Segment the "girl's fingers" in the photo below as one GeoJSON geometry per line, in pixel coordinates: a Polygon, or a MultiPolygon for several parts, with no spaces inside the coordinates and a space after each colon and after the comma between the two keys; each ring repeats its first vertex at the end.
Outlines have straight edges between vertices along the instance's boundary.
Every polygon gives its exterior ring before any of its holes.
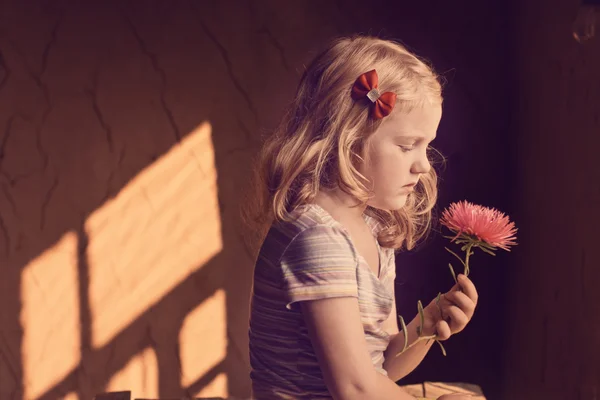
{"type": "Polygon", "coordinates": [[[465,293],[457,291],[448,293],[444,296],[450,303],[456,306],[462,310],[466,314],[469,319],[471,319],[475,311],[476,305],[465,293]]]}
{"type": "Polygon", "coordinates": [[[463,292],[476,304],[478,300],[478,294],[474,284],[473,283],[468,277],[463,274],[460,274],[457,278],[459,284],[463,292]]]}
{"type": "Polygon", "coordinates": [[[449,326],[452,333],[457,333],[463,330],[466,325],[468,324],[469,320],[468,316],[459,308],[456,306],[450,306],[444,310],[444,314],[450,318],[450,322],[449,326]]]}
{"type": "Polygon", "coordinates": [[[443,340],[447,340],[452,334],[452,332],[449,325],[446,321],[442,320],[441,320],[436,323],[435,327],[437,336],[437,339],[443,341],[443,340]]]}

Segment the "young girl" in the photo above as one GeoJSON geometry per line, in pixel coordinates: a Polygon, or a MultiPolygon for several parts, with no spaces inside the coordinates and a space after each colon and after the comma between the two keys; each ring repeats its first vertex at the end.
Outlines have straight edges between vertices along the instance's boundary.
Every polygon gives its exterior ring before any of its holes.
{"type": "MultiPolygon", "coordinates": [[[[314,60],[302,77],[294,103],[279,129],[265,145],[259,161],[259,178],[256,183],[258,212],[253,221],[266,228],[254,272],[249,333],[252,389],[255,399],[414,399],[394,383],[414,370],[432,345],[422,341],[396,357],[404,347],[404,334],[398,330],[394,290],[395,266],[393,251],[412,248],[428,231],[437,194],[435,173],[428,158],[429,144],[435,138],[442,111],[441,86],[434,72],[422,61],[399,44],[375,38],[359,36],[337,40],[314,60]]],[[[472,281],[461,275],[458,282],[437,304],[433,300],[425,309],[424,335],[435,335],[443,341],[463,329],[472,317],[477,301],[477,293],[472,281]]],[[[419,321],[416,317],[408,326],[408,343],[416,341],[419,321]]]]}

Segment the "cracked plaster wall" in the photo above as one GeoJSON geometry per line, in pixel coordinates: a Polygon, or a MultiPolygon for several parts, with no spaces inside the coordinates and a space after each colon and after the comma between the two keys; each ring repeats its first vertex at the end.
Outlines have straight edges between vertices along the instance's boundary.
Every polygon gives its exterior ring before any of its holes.
{"type": "MultiPolygon", "coordinates": [[[[111,1],[95,2],[39,1],[0,1],[0,274],[0,399],[88,398],[103,390],[132,389],[135,396],[248,395],[247,323],[251,260],[241,242],[237,210],[240,188],[246,182],[250,158],[255,154],[261,135],[274,126],[292,95],[303,67],[317,48],[334,35],[356,32],[371,33],[400,38],[428,59],[446,76],[446,115],[437,141],[449,160],[441,202],[477,193],[479,200],[493,199],[501,206],[506,173],[500,154],[467,151],[467,145],[503,149],[506,109],[504,11],[475,1],[469,2],[470,14],[439,1],[433,14],[427,5],[381,2],[381,8],[367,8],[359,1],[321,1],[318,7],[304,2],[248,1],[111,1]],[[489,161],[484,172],[473,167],[489,161]],[[486,36],[471,35],[485,29],[486,36]]],[[[468,333],[454,342],[446,361],[434,354],[413,376],[414,380],[466,380],[496,389],[500,351],[471,345],[495,320],[498,304],[484,299],[480,307],[486,310],[468,333]],[[440,361],[462,368],[438,368],[440,361]]],[[[443,252],[427,251],[399,261],[399,311],[413,316],[416,299],[431,296],[448,283],[443,252]]],[[[481,273],[480,286],[494,298],[503,295],[492,274],[481,273]]]]}

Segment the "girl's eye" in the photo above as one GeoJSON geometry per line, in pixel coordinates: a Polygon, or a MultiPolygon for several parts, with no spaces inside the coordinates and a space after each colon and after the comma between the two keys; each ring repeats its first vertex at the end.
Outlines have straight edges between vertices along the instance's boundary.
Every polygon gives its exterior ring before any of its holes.
{"type": "Polygon", "coordinates": [[[416,148],[413,146],[399,146],[403,152],[408,152],[413,150],[416,148]]]}

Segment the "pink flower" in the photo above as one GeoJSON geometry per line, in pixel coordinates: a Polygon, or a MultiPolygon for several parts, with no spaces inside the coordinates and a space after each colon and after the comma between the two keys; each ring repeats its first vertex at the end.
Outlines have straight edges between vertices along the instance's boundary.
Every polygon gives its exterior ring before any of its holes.
{"type": "Polygon", "coordinates": [[[457,235],[453,240],[464,234],[476,237],[478,241],[482,241],[491,246],[500,248],[509,252],[509,247],[517,244],[515,235],[517,231],[514,222],[510,221],[508,216],[501,212],[495,209],[473,204],[466,201],[462,201],[457,203],[453,203],[442,213],[441,224],[445,226],[457,235]]]}

